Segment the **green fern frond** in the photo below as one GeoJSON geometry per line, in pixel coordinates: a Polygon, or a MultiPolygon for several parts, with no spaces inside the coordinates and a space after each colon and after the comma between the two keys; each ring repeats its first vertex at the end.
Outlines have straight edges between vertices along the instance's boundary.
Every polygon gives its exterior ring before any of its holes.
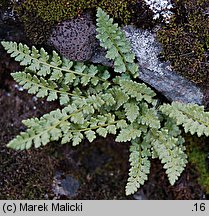
{"type": "Polygon", "coordinates": [[[83,86],[90,85],[95,86],[99,83],[110,83],[106,80],[111,76],[107,70],[103,71],[99,70],[97,66],[91,65],[89,66],[79,62],[73,62],[65,58],[61,58],[54,50],[51,56],[41,47],[40,51],[33,47],[31,49],[26,45],[20,44],[22,43],[17,44],[16,42],[10,42],[2,41],[1,44],[10,55],[15,58],[16,61],[20,62],[20,66],[21,65],[25,66],[25,70],[32,75],[36,75],[37,77],[41,77],[46,80],[54,81],[58,85],[64,86],[65,85],[76,87],[80,84],[83,86]]]}
{"type": "Polygon", "coordinates": [[[126,104],[126,103],[129,99],[130,98],[123,90],[118,88],[117,86],[116,88],[112,88],[109,90],[111,94],[112,94],[115,99],[117,104],[115,108],[117,111],[122,105],[126,104]]]}
{"type": "Polygon", "coordinates": [[[9,142],[7,146],[14,149],[19,150],[29,149],[33,145],[37,148],[43,146],[47,144],[51,141],[56,141],[61,139],[61,143],[64,144],[71,141],[73,146],[78,145],[83,139],[85,136],[91,143],[96,137],[96,133],[104,137],[109,133],[115,133],[117,126],[118,121],[116,121],[114,115],[108,114],[102,115],[98,115],[94,117],[89,117],[84,111],[85,107],[79,110],[74,106],[69,105],[62,110],[58,109],[47,114],[46,114],[39,119],[38,118],[26,120],[22,122],[29,128],[26,132],[21,132],[16,138],[9,142]]]}
{"type": "Polygon", "coordinates": [[[167,130],[169,135],[175,137],[179,137],[180,134],[181,136],[181,132],[182,132],[178,125],[176,123],[174,119],[167,117],[166,117],[164,125],[164,129],[165,129],[167,130]]]}
{"type": "Polygon", "coordinates": [[[125,93],[131,97],[136,99],[136,101],[141,102],[139,101],[145,100],[147,103],[156,104],[156,100],[153,98],[156,96],[155,92],[148,87],[143,83],[143,84],[135,82],[135,81],[123,79],[119,79],[119,81],[118,81],[121,88],[124,92],[125,93]]]}
{"type": "Polygon", "coordinates": [[[70,99],[68,98],[71,96],[79,96],[79,95],[67,92],[65,89],[59,89],[56,83],[50,80],[47,80],[47,81],[41,77],[42,78],[38,78],[36,75],[32,75],[26,71],[24,72],[20,72],[12,73],[12,75],[15,81],[19,83],[24,89],[28,90],[28,93],[33,94],[34,94],[38,97],[44,98],[42,97],[47,97],[47,101],[52,101],[58,99],[59,96],[60,102],[61,104],[65,104],[69,102],[70,99]],[[62,99],[65,98],[65,100],[62,99]]]}
{"type": "Polygon", "coordinates": [[[109,59],[114,61],[114,71],[118,73],[122,73],[126,72],[131,74],[134,78],[138,77],[138,66],[135,62],[134,64],[135,56],[131,50],[131,46],[127,40],[125,36],[125,33],[121,31],[120,27],[118,27],[118,24],[113,24],[113,19],[108,16],[101,8],[98,8],[97,13],[97,33],[98,31],[97,37],[100,41],[100,45],[106,49],[107,51],[106,57],[109,59]]]}
{"type": "Polygon", "coordinates": [[[64,131],[61,129],[67,124],[68,124],[67,120],[72,116],[76,114],[78,112],[72,112],[72,114],[70,108],[67,113],[66,111],[67,109],[62,110],[56,109],[58,110],[53,111],[48,114],[45,114],[39,121],[38,119],[32,120],[28,120],[24,122],[29,128],[26,132],[23,132],[14,139],[8,143],[8,147],[18,150],[29,149],[34,144],[35,148],[37,148],[41,146],[41,145],[45,145],[51,141],[57,140],[62,137],[64,131]]]}
{"type": "Polygon", "coordinates": [[[204,112],[204,108],[203,106],[199,106],[195,104],[184,104],[177,102],[172,102],[172,104],[171,105],[167,104],[162,105],[160,108],[161,112],[173,119],[175,120],[177,125],[182,125],[186,133],[189,132],[193,135],[193,134],[197,133],[198,137],[204,135],[209,136],[209,114],[208,112],[204,112]]]}
{"type": "Polygon", "coordinates": [[[140,127],[133,127],[133,125],[129,125],[125,128],[122,128],[116,138],[116,141],[119,142],[125,142],[130,141],[134,139],[136,139],[136,138],[141,136],[141,132],[140,127]]]}
{"type": "Polygon", "coordinates": [[[131,123],[135,121],[138,116],[139,112],[139,108],[137,104],[131,101],[132,102],[129,102],[125,103],[123,107],[124,107],[125,113],[125,114],[127,118],[131,123]]]}
{"type": "Polygon", "coordinates": [[[153,129],[150,131],[149,138],[149,143],[150,141],[153,148],[153,149],[161,161],[164,165],[164,169],[166,169],[166,173],[168,176],[169,181],[172,186],[176,181],[184,169],[186,165],[187,161],[187,157],[185,153],[185,149],[182,145],[182,143],[179,143],[179,139],[177,137],[173,137],[169,135],[167,130],[162,128],[159,132],[153,129]]]}
{"type": "Polygon", "coordinates": [[[130,168],[129,172],[129,176],[128,181],[126,187],[126,195],[129,195],[134,193],[139,189],[141,185],[143,185],[146,180],[148,179],[148,175],[150,171],[150,162],[149,158],[151,155],[151,150],[150,152],[151,145],[148,143],[144,142],[140,142],[140,140],[138,139],[131,141],[130,151],[130,155],[129,159],[131,168],[130,168]]]}
{"type": "Polygon", "coordinates": [[[195,133],[199,136],[204,135],[209,136],[209,113],[204,111],[202,106],[191,104],[183,104],[176,102],[160,105],[157,100],[155,92],[145,84],[136,82],[133,78],[138,77],[138,68],[134,61],[134,55],[132,54],[130,45],[126,40],[125,35],[107,14],[100,9],[97,10],[97,37],[102,45],[107,51],[106,57],[114,61],[114,70],[118,73],[116,77],[111,75],[107,68],[103,66],[87,64],[78,62],[73,62],[65,58],[60,57],[54,50],[50,56],[43,48],[39,50],[34,47],[30,48],[20,43],[10,42],[1,42],[6,51],[18,62],[25,67],[23,72],[12,73],[13,78],[30,93],[34,94],[38,97],[46,97],[47,101],[59,100],[60,104],[65,106],[64,108],[55,110],[39,118],[35,118],[24,120],[23,123],[28,129],[9,142],[7,146],[14,149],[21,150],[28,149],[34,146],[37,148],[45,145],[52,141],[56,141],[60,140],[60,144],[70,143],[74,146],[79,144],[85,137],[91,142],[98,136],[106,137],[109,134],[114,134],[116,142],[131,142],[130,151],[130,168],[128,182],[126,188],[126,195],[134,193],[145,182],[150,171],[150,157],[155,158],[159,158],[164,166],[170,182],[173,186],[187,164],[187,158],[185,153],[184,140],[181,134],[181,125],[186,132],[195,133]]]}
{"type": "Polygon", "coordinates": [[[141,114],[138,118],[138,123],[144,125],[149,126],[151,128],[159,129],[161,127],[160,116],[158,112],[155,107],[150,108],[147,103],[141,103],[140,108],[140,112],[141,110],[140,114],[141,114]]]}

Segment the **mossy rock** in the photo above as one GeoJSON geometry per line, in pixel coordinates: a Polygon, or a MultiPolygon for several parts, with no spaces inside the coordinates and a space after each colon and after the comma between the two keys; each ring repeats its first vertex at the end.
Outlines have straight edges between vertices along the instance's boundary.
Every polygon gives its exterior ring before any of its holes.
{"type": "Polygon", "coordinates": [[[80,13],[85,9],[91,7],[95,0],[70,0],[72,1],[66,0],[26,0],[21,6],[18,10],[23,9],[26,11],[35,11],[37,15],[37,16],[41,17],[43,21],[48,22],[51,24],[62,21],[62,20],[69,19],[76,16],[80,13]]]}
{"type": "Polygon", "coordinates": [[[102,8],[105,12],[106,11],[109,16],[114,18],[117,22],[121,22],[126,24],[130,22],[131,18],[131,16],[133,12],[134,11],[130,10],[130,5],[132,4],[136,4],[137,0],[129,0],[131,1],[123,0],[114,0],[116,1],[108,0],[102,0],[97,2],[98,6],[102,8]]]}
{"type": "Polygon", "coordinates": [[[193,0],[174,0],[173,2],[175,7],[174,10],[175,15],[168,25],[158,32],[158,37],[160,41],[163,45],[164,50],[163,54],[166,60],[170,61],[175,71],[181,74],[196,83],[201,83],[208,82],[208,77],[207,77],[209,70],[208,58],[209,54],[209,15],[205,12],[209,6],[209,2],[205,0],[201,0],[197,1],[193,0]]]}
{"type": "Polygon", "coordinates": [[[131,13],[130,6],[136,4],[141,1],[137,0],[114,0],[116,1],[108,0],[71,0],[73,1],[65,0],[25,0],[18,9],[17,12],[24,11],[36,11],[37,16],[41,17],[45,21],[50,23],[59,22],[77,16],[85,10],[91,8],[101,7],[104,10],[112,17],[126,23],[131,20],[131,13]]]}
{"type": "Polygon", "coordinates": [[[91,4],[92,0],[88,1],[84,0],[78,0],[80,1],[75,0],[71,1],[65,0],[26,0],[20,5],[16,5],[16,11],[20,19],[23,23],[26,34],[29,39],[35,44],[40,44],[46,41],[51,33],[52,26],[64,20],[70,19],[82,13],[83,9],[87,9],[91,4]]]}
{"type": "Polygon", "coordinates": [[[96,7],[101,7],[105,11],[118,22],[121,24],[128,24],[133,22],[141,27],[153,26],[152,19],[152,14],[147,5],[141,0],[114,0],[116,1],[108,0],[48,0],[26,0],[21,4],[15,6],[18,16],[23,23],[26,34],[31,41],[35,44],[40,44],[46,41],[51,32],[52,26],[53,26],[63,21],[68,20],[81,15],[84,11],[88,10],[95,11],[96,7]]]}
{"type": "Polygon", "coordinates": [[[207,164],[207,160],[209,152],[208,141],[208,139],[203,137],[200,138],[196,136],[186,135],[185,137],[187,150],[188,160],[194,167],[199,176],[198,180],[199,184],[203,187],[206,194],[209,194],[209,168],[207,164]]]}
{"type": "Polygon", "coordinates": [[[0,199],[46,199],[46,194],[51,195],[51,187],[53,179],[54,172],[54,168],[55,160],[53,156],[49,154],[50,150],[28,152],[18,153],[19,154],[9,151],[7,151],[1,146],[0,152],[1,150],[0,160],[5,163],[0,165],[1,173],[0,178],[1,176],[0,199]],[[4,152],[4,156],[2,152],[4,152]]]}
{"type": "Polygon", "coordinates": [[[49,37],[51,32],[52,26],[52,24],[43,20],[39,15],[38,17],[34,11],[25,11],[25,13],[26,14],[22,15],[21,20],[23,23],[24,28],[25,32],[27,38],[30,39],[33,44],[41,44],[46,41],[49,37]]]}

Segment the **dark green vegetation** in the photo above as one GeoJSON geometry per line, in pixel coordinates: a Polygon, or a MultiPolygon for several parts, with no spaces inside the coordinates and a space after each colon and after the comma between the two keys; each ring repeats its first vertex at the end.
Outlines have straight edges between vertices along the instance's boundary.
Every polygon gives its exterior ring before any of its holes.
{"type": "Polygon", "coordinates": [[[187,149],[188,159],[190,163],[194,166],[195,170],[199,175],[198,180],[200,185],[202,185],[207,195],[208,193],[209,195],[209,170],[208,161],[209,151],[208,140],[205,138],[200,139],[195,136],[194,137],[188,136],[186,136],[187,149]]]}
{"type": "Polygon", "coordinates": [[[209,0],[173,0],[174,5],[175,7],[174,11],[175,15],[168,25],[158,32],[158,37],[164,48],[163,53],[165,59],[171,61],[173,67],[176,71],[194,82],[204,84],[208,82],[209,62],[209,14],[208,10],[209,6],[209,0]]]}
{"type": "Polygon", "coordinates": [[[71,1],[67,0],[43,0],[45,1],[39,0],[27,0],[20,6],[19,11],[21,10],[30,12],[34,11],[42,20],[50,23],[51,24],[75,17],[80,14],[85,10],[91,8],[95,8],[99,6],[106,9],[108,12],[116,18],[123,19],[125,23],[131,19],[129,8],[130,4],[136,4],[136,0],[126,1],[128,0],[118,0],[114,1],[106,0],[75,0],[71,1]]]}
{"type": "Polygon", "coordinates": [[[75,17],[82,13],[88,9],[95,9],[98,7],[100,7],[108,13],[112,17],[116,20],[121,22],[126,23],[130,22],[133,18],[134,13],[141,7],[141,10],[138,10],[138,13],[145,12],[144,8],[149,9],[142,1],[138,0],[117,0],[113,1],[109,0],[64,0],[26,0],[20,5],[22,6],[17,7],[18,13],[22,13],[35,12],[36,16],[40,17],[43,21],[47,21],[51,24],[75,17]]]}
{"type": "Polygon", "coordinates": [[[152,13],[144,3],[143,1],[139,0],[117,0],[113,1],[109,0],[25,0],[21,5],[17,5],[16,8],[17,13],[21,21],[23,22],[26,34],[31,41],[36,44],[42,43],[48,39],[52,27],[59,22],[70,19],[74,17],[78,16],[85,11],[90,9],[91,13],[93,11],[98,7],[100,7],[107,12],[111,17],[115,18],[118,22],[126,24],[133,22],[139,26],[144,27],[151,25],[152,21],[152,13]]]}

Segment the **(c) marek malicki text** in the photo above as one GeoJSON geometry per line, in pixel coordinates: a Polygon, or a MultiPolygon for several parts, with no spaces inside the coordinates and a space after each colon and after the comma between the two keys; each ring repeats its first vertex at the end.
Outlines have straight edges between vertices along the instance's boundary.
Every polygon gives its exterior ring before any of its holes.
{"type": "Polygon", "coordinates": [[[19,206],[19,211],[22,212],[49,212],[47,211],[56,212],[82,212],[83,210],[83,208],[82,203],[64,203],[54,202],[54,203],[47,204],[49,203],[38,204],[20,203],[19,206]]]}

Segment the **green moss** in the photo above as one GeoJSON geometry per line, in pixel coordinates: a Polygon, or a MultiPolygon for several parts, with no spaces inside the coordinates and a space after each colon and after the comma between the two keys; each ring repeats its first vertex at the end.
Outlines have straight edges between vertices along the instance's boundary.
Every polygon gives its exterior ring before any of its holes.
{"type": "Polygon", "coordinates": [[[71,0],[73,1],[65,0],[26,0],[21,6],[18,10],[19,12],[20,10],[27,11],[36,11],[37,15],[41,17],[44,21],[52,23],[57,22],[74,17],[81,13],[85,10],[89,8],[93,8],[98,7],[98,6],[107,11],[110,16],[116,19],[118,19],[125,23],[131,20],[131,13],[130,6],[131,4],[135,4],[139,1],[137,0],[114,0],[116,1],[108,0],[71,0]]]}
{"type": "Polygon", "coordinates": [[[25,11],[24,15],[21,16],[21,21],[23,22],[25,33],[28,39],[30,39],[33,44],[40,44],[44,42],[48,39],[51,32],[52,26],[52,24],[43,20],[39,15],[38,17],[34,11],[25,11]]]}
{"type": "Polygon", "coordinates": [[[10,1],[8,0],[1,0],[0,5],[0,9],[4,9],[3,10],[7,9],[10,5],[10,1]]]}
{"type": "Polygon", "coordinates": [[[163,54],[165,58],[171,62],[175,70],[191,80],[197,83],[201,83],[208,82],[207,77],[209,70],[208,60],[209,40],[209,16],[205,12],[209,6],[209,2],[205,0],[201,0],[197,1],[193,0],[174,0],[175,5],[176,7],[175,12],[175,16],[171,22],[160,31],[158,33],[158,37],[160,41],[163,45],[164,50],[163,54]]]}
{"type": "Polygon", "coordinates": [[[132,4],[136,4],[137,1],[135,0],[129,0],[131,1],[123,0],[114,0],[116,1],[108,0],[101,0],[101,2],[98,2],[98,6],[100,7],[109,14],[111,18],[112,17],[116,20],[123,23],[129,23],[131,19],[132,12],[130,9],[130,5],[132,4]]]}
{"type": "Polygon", "coordinates": [[[35,44],[40,44],[46,41],[49,36],[51,32],[52,26],[59,22],[76,16],[84,10],[88,8],[94,0],[78,0],[80,1],[75,0],[71,1],[65,0],[25,0],[19,7],[17,4],[16,9],[17,13],[23,23],[26,34],[31,41],[35,44]]]}
{"type": "Polygon", "coordinates": [[[53,175],[54,177],[56,159],[52,154],[53,148],[44,150],[44,153],[40,151],[34,150],[36,151],[30,151],[21,153],[17,153],[6,150],[2,145],[0,149],[1,152],[0,161],[4,161],[4,163],[0,165],[1,174],[0,175],[2,187],[0,187],[0,199],[46,199],[46,194],[50,196],[51,190],[51,186],[53,182],[53,175]]]}
{"type": "Polygon", "coordinates": [[[52,24],[56,22],[59,22],[63,20],[72,18],[72,17],[76,16],[85,9],[86,9],[91,6],[94,1],[95,0],[71,0],[73,1],[65,0],[27,0],[21,5],[21,9],[25,10],[26,11],[35,11],[37,15],[38,16],[44,21],[52,24]]]}
{"type": "MultiPolygon", "coordinates": [[[[140,17],[148,9],[144,3],[140,0],[83,0],[25,0],[20,6],[18,5],[16,6],[16,10],[20,18],[23,23],[26,33],[29,39],[35,44],[40,44],[43,42],[45,42],[51,32],[51,27],[60,22],[77,16],[85,11],[85,10],[90,9],[93,11],[98,7],[100,7],[108,13],[112,17],[121,24],[127,24],[133,21],[141,26],[147,26],[147,22],[140,22],[144,19],[141,20],[135,17],[140,17]]],[[[151,18],[150,14],[146,14],[145,18],[149,17],[151,18]]]]}
{"type": "Polygon", "coordinates": [[[187,152],[189,161],[195,168],[199,176],[198,180],[200,185],[204,188],[206,194],[209,194],[209,170],[206,162],[208,155],[209,150],[208,148],[207,141],[203,138],[196,137],[192,136],[186,136],[187,152]]]}

